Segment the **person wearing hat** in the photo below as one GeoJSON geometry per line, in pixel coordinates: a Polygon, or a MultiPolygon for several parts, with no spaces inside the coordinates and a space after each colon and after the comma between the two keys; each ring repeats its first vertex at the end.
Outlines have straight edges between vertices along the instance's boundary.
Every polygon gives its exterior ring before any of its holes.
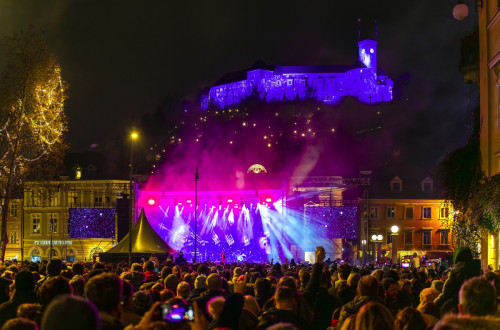
{"type": "Polygon", "coordinates": [[[14,280],[14,292],[12,296],[11,300],[7,301],[0,305],[0,329],[4,323],[11,319],[16,317],[17,309],[21,304],[26,303],[36,303],[36,295],[34,291],[35,285],[34,277],[30,271],[25,270],[18,273],[14,280]]]}
{"type": "Polygon", "coordinates": [[[444,284],[442,292],[434,301],[438,307],[442,307],[447,301],[454,306],[458,306],[458,297],[461,286],[466,280],[476,276],[479,276],[481,271],[480,264],[476,263],[473,258],[472,253],[469,247],[459,247],[454,252],[454,267],[449,277],[444,284]]]}

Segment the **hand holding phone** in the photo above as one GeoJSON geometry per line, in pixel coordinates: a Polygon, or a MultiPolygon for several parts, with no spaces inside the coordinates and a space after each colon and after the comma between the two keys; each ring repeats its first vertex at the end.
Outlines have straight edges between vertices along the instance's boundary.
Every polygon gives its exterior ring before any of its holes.
{"type": "Polygon", "coordinates": [[[160,316],[163,321],[171,323],[178,323],[188,321],[194,321],[194,311],[192,306],[179,303],[166,303],[161,305],[160,306],[160,316]]]}

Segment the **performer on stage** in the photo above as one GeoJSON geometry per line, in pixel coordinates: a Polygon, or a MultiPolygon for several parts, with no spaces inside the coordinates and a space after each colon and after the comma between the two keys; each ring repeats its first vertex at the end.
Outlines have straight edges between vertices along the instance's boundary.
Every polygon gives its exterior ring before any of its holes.
{"type": "Polygon", "coordinates": [[[221,263],[224,264],[225,264],[225,252],[226,251],[222,250],[221,255],[221,263]]]}

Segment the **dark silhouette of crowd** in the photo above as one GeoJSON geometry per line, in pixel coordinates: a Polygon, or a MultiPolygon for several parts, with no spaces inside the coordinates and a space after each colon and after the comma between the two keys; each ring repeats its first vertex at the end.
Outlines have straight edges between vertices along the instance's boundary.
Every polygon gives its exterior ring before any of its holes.
{"type": "Polygon", "coordinates": [[[57,259],[39,262],[5,261],[0,266],[0,328],[5,330],[22,329],[56,330],[61,329],[125,329],[129,330],[164,329],[270,329],[275,330],[334,329],[500,329],[498,307],[500,271],[490,269],[483,271],[469,248],[460,247],[455,251],[452,265],[418,263],[418,267],[401,268],[397,265],[374,265],[356,266],[341,261],[325,262],[325,251],[321,247],[316,250],[316,263],[308,264],[292,262],[259,264],[246,262],[237,264],[208,262],[190,263],[181,255],[175,260],[170,258],[161,262],[153,254],[149,260],[129,265],[124,261],[116,264],[100,262],[81,262],[67,263],[57,259]],[[173,306],[194,307],[194,320],[178,322],[162,320],[162,304],[173,306]]]}

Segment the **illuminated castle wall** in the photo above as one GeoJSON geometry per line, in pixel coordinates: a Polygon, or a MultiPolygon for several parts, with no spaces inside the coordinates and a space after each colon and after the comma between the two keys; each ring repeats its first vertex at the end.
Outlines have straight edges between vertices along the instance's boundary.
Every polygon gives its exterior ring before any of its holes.
{"type": "Polygon", "coordinates": [[[201,109],[207,109],[210,104],[223,109],[238,105],[250,96],[255,95],[261,99],[269,102],[312,98],[325,103],[336,103],[346,96],[357,97],[361,102],[368,103],[387,102],[393,100],[393,81],[387,76],[377,74],[377,42],[373,40],[363,40],[358,43],[359,53],[359,58],[354,64],[347,66],[267,66],[262,63],[258,63],[248,70],[226,75],[211,88],[208,95],[203,95],[201,99],[201,109]]]}

